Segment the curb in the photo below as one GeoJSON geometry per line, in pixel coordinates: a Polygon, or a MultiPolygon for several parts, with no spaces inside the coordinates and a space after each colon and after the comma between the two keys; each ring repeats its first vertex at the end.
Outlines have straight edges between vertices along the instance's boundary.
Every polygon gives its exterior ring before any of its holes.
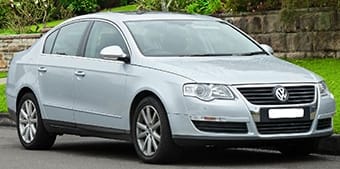
{"type": "Polygon", "coordinates": [[[16,125],[16,123],[10,118],[9,114],[1,113],[0,114],[0,126],[2,126],[15,127],[16,125]]]}
{"type": "MultiPolygon", "coordinates": [[[[318,149],[316,153],[320,154],[333,155],[340,155],[340,136],[339,134],[335,134],[332,136],[321,140],[318,146],[318,149]]],[[[0,114],[0,126],[15,127],[16,125],[16,123],[10,118],[9,114],[1,113],[0,114]]]]}

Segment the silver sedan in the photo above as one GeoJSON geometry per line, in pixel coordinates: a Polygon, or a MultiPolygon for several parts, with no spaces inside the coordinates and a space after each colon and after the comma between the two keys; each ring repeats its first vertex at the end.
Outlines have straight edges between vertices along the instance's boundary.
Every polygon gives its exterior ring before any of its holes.
{"type": "Polygon", "coordinates": [[[15,55],[10,66],[6,92],[8,108],[17,123],[18,136],[22,145],[28,149],[48,149],[53,145],[57,135],[70,134],[129,140],[134,144],[137,154],[143,162],[156,163],[173,161],[178,155],[181,146],[264,146],[276,148],[286,155],[306,155],[313,151],[320,138],[330,136],[332,132],[332,118],[335,112],[334,96],[329,92],[322,78],[309,71],[274,57],[271,47],[259,44],[236,27],[220,19],[205,16],[164,13],[98,13],[73,18],[64,22],[47,33],[30,48],[15,55]]]}

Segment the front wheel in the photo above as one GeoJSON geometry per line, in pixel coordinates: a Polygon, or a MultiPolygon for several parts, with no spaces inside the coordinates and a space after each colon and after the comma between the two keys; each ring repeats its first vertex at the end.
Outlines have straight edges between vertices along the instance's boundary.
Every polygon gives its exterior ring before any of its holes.
{"type": "Polygon", "coordinates": [[[162,105],[158,100],[153,97],[146,97],[139,103],[135,111],[134,111],[131,128],[132,132],[132,140],[138,156],[142,161],[149,163],[164,163],[173,161],[178,154],[178,147],[174,143],[171,137],[170,129],[165,110],[162,105]]]}
{"type": "Polygon", "coordinates": [[[56,135],[47,132],[43,124],[40,112],[40,110],[35,97],[32,93],[27,93],[21,98],[17,110],[17,131],[21,144],[27,149],[33,149],[31,150],[40,149],[47,149],[51,148],[55,141],[56,135]]]}

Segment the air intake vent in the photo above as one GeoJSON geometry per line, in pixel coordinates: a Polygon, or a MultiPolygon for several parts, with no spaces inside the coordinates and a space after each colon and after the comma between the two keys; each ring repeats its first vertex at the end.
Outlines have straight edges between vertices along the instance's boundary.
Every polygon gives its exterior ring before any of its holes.
{"type": "Polygon", "coordinates": [[[322,119],[318,120],[317,130],[321,130],[331,128],[332,126],[332,119],[330,118],[326,118],[328,119],[322,119]]]}
{"type": "Polygon", "coordinates": [[[215,122],[197,121],[192,121],[196,128],[202,131],[208,132],[223,133],[248,133],[248,131],[246,123],[238,122],[215,122]]]}
{"type": "Polygon", "coordinates": [[[315,96],[315,87],[310,85],[311,86],[288,86],[284,88],[287,89],[288,93],[288,100],[284,102],[279,101],[276,97],[274,92],[275,86],[271,87],[243,87],[237,88],[244,97],[251,103],[257,105],[274,105],[295,104],[306,104],[314,102],[315,96]]]}
{"type": "Polygon", "coordinates": [[[256,123],[258,131],[261,134],[277,134],[296,133],[302,133],[307,132],[309,131],[311,127],[312,121],[292,121],[288,122],[262,122],[256,123]]]}

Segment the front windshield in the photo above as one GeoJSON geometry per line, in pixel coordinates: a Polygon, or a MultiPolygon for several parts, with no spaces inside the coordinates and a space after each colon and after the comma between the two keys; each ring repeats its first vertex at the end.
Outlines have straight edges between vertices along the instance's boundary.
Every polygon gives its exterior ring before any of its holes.
{"type": "Polygon", "coordinates": [[[132,21],[126,22],[126,24],[133,36],[141,52],[146,56],[153,56],[157,57],[166,56],[219,56],[242,55],[265,54],[263,50],[250,40],[239,32],[227,24],[216,21],[188,20],[157,20],[155,21],[132,21]]]}

